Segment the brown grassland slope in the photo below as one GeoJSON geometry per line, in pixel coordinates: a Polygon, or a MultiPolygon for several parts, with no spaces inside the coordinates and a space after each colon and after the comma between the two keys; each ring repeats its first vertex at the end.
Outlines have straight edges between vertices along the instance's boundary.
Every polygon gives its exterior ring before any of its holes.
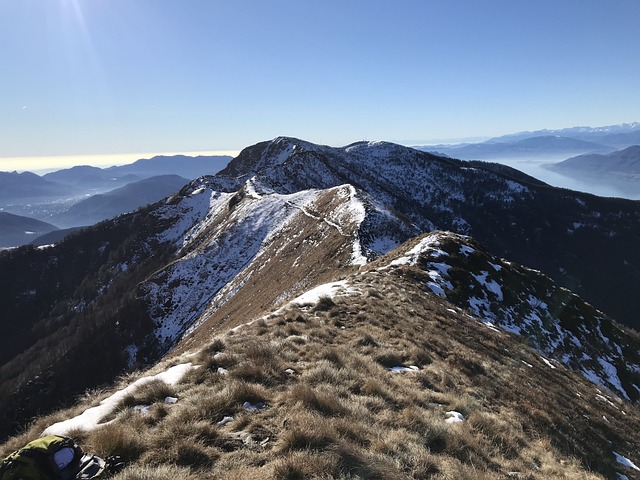
{"type": "MultiPolygon", "coordinates": [[[[414,266],[392,270],[371,270],[350,276],[335,294],[305,303],[293,303],[237,329],[215,333],[203,347],[164,361],[158,368],[191,360],[196,366],[174,388],[155,381],[137,390],[98,430],[72,432],[84,448],[104,456],[120,454],[128,464],[113,480],[189,479],[370,479],[617,478],[618,473],[637,479],[640,473],[615,461],[614,451],[639,464],[640,409],[598,388],[579,375],[563,367],[550,368],[522,338],[490,328],[426,289],[416,278],[414,266]],[[460,412],[463,422],[447,423],[451,411],[460,412]],[[417,367],[397,374],[389,369],[396,366],[417,367]],[[169,395],[179,399],[175,404],[164,404],[163,399],[169,395]],[[151,405],[146,414],[134,409],[135,405],[151,405]]],[[[87,395],[75,408],[37,419],[26,431],[2,445],[2,454],[17,448],[55,422],[74,415],[108,395],[104,390],[87,395]]],[[[132,376],[121,380],[121,387],[132,381],[132,376]]]]}

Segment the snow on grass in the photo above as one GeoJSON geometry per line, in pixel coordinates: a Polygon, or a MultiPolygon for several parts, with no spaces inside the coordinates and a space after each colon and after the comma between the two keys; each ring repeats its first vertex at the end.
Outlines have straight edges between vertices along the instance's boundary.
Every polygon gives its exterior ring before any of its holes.
{"type": "Polygon", "coordinates": [[[243,409],[250,412],[257,412],[266,408],[266,403],[262,402],[255,403],[255,404],[248,401],[245,401],[242,406],[243,409]]]}
{"type": "Polygon", "coordinates": [[[389,368],[389,371],[395,373],[412,372],[419,371],[419,367],[418,367],[414,365],[411,365],[407,367],[405,366],[397,366],[389,368]]]}
{"type": "MultiPolygon", "coordinates": [[[[622,395],[625,399],[630,400],[630,398],[622,386],[615,367],[611,363],[599,357],[597,360],[602,367],[602,373],[599,374],[588,368],[584,368],[580,371],[588,380],[598,385],[608,388],[613,387],[615,391],[618,395],[622,395]]],[[[608,400],[604,399],[609,403],[608,400]]]]}
{"type": "Polygon", "coordinates": [[[595,395],[595,398],[602,401],[606,403],[610,406],[616,409],[618,409],[618,407],[614,404],[607,398],[599,393],[595,395]]]}
{"type": "Polygon", "coordinates": [[[635,470],[640,471],[640,466],[639,468],[636,464],[626,457],[614,451],[612,452],[615,457],[617,462],[627,467],[635,470]]]}
{"type": "Polygon", "coordinates": [[[363,293],[359,289],[351,287],[345,279],[341,281],[333,282],[317,286],[295,298],[275,311],[262,317],[254,319],[250,321],[237,326],[231,329],[232,332],[236,332],[244,327],[249,326],[261,320],[269,322],[269,318],[276,316],[288,307],[293,305],[301,307],[309,307],[317,305],[320,300],[324,298],[332,299],[341,294],[347,294],[354,293],[359,294],[363,293]]]}
{"type": "Polygon", "coordinates": [[[495,324],[490,321],[486,320],[482,321],[483,325],[490,329],[491,330],[497,333],[501,333],[501,332],[495,325],[495,324]]]}
{"type": "MultiPolygon", "coordinates": [[[[357,229],[359,230],[366,217],[366,211],[364,205],[357,197],[357,190],[352,186],[348,184],[349,192],[349,200],[347,206],[347,210],[351,213],[353,220],[357,225],[357,229]]],[[[365,265],[368,261],[366,257],[362,252],[359,238],[356,237],[353,244],[353,250],[351,260],[352,265],[365,265]]]]}
{"type": "Polygon", "coordinates": [[[212,199],[217,193],[203,187],[199,187],[192,192],[189,197],[183,198],[178,205],[164,205],[157,213],[158,218],[162,220],[175,220],[171,226],[161,233],[157,237],[160,242],[171,242],[182,243],[183,237],[189,229],[204,219],[210,208],[212,199]]]}
{"type": "Polygon", "coordinates": [[[454,411],[448,411],[444,413],[448,418],[444,421],[447,423],[459,423],[464,421],[464,417],[460,412],[454,411]]]}
{"type": "Polygon", "coordinates": [[[488,280],[489,272],[485,271],[481,271],[480,274],[471,274],[480,284],[483,287],[488,291],[496,295],[498,301],[503,301],[503,294],[502,289],[498,283],[494,280],[488,280]]]}
{"type": "Polygon", "coordinates": [[[621,384],[616,367],[612,364],[599,356],[598,361],[602,367],[603,371],[603,375],[606,380],[620,393],[628,400],[630,399],[625,390],[621,384]]]}
{"type": "MultiPolygon", "coordinates": [[[[156,336],[168,349],[187,332],[194,330],[209,316],[235,294],[242,285],[234,280],[240,278],[248,279],[248,275],[240,275],[255,269],[255,262],[277,239],[284,228],[290,225],[318,199],[322,192],[317,190],[307,190],[288,195],[266,194],[254,200],[237,204],[230,215],[228,206],[231,194],[222,194],[215,192],[210,196],[205,193],[198,195],[209,200],[200,199],[199,208],[208,207],[208,213],[200,212],[190,220],[196,223],[175,241],[185,246],[198,242],[206,249],[194,250],[175,261],[162,272],[157,273],[161,281],[149,281],[144,284],[153,305],[151,315],[157,325],[156,336]]],[[[195,202],[193,196],[181,201],[179,210],[190,212],[189,202],[195,202]]],[[[180,228],[169,229],[174,234],[185,227],[179,220],[180,228]]]]}
{"type": "Polygon", "coordinates": [[[291,304],[300,306],[317,304],[322,297],[333,299],[334,297],[339,291],[348,288],[348,283],[344,280],[342,281],[334,282],[320,285],[312,289],[297,297],[290,302],[291,304]]]}
{"type": "Polygon", "coordinates": [[[244,189],[246,192],[247,196],[248,196],[254,199],[259,199],[262,197],[261,196],[257,191],[255,187],[256,183],[256,178],[255,176],[251,178],[244,184],[244,189]]]}
{"type": "Polygon", "coordinates": [[[108,416],[119,406],[123,399],[132,394],[140,387],[152,381],[162,381],[169,385],[174,385],[178,383],[188,371],[195,367],[190,363],[174,365],[167,370],[152,376],[142,377],[123,389],[102,400],[98,406],[87,409],[81,414],[73,418],[53,424],[43,431],[43,435],[59,435],[64,436],[68,435],[73,431],[90,431],[111,422],[102,422],[102,419],[108,416]]]}
{"type": "Polygon", "coordinates": [[[466,256],[468,256],[472,253],[475,253],[475,249],[472,248],[472,247],[465,245],[461,245],[460,248],[460,254],[462,254],[466,256]]]}
{"type": "MultiPolygon", "coordinates": [[[[532,288],[523,288],[512,303],[504,304],[504,294],[506,286],[503,282],[505,268],[509,268],[510,263],[493,256],[484,261],[486,266],[467,271],[468,278],[452,280],[449,272],[451,268],[446,262],[451,263],[465,259],[478,260],[472,247],[465,245],[465,237],[439,232],[426,236],[406,253],[388,265],[415,266],[420,258],[424,261],[420,266],[430,277],[426,283],[432,292],[444,298],[466,286],[465,297],[453,299],[469,311],[473,316],[489,327],[498,326],[504,330],[520,335],[531,336],[537,339],[536,349],[543,355],[561,358],[563,363],[571,368],[576,366],[589,381],[612,390],[622,398],[631,399],[622,385],[618,371],[624,360],[624,355],[619,344],[602,333],[601,323],[606,320],[600,313],[593,326],[586,328],[587,322],[583,314],[577,318],[582,322],[578,333],[564,328],[557,311],[551,311],[548,299],[559,293],[562,297],[579,297],[552,285],[545,291],[540,292],[532,288]],[[441,242],[450,236],[459,243],[458,250],[459,256],[449,262],[448,255],[441,248],[441,242]],[[592,358],[580,358],[585,345],[591,346],[596,342],[601,356],[592,358]]],[[[542,275],[538,271],[522,267],[528,275],[536,277],[542,275]]],[[[557,368],[552,363],[544,360],[548,368],[557,368]]],[[[626,365],[626,370],[633,370],[635,365],[626,365]]]]}
{"type": "Polygon", "coordinates": [[[597,384],[601,384],[601,380],[599,376],[594,372],[590,369],[584,368],[580,371],[585,378],[593,383],[597,384]]]}
{"type": "Polygon", "coordinates": [[[351,265],[358,265],[362,266],[367,264],[368,260],[366,256],[362,254],[362,249],[360,239],[356,237],[353,243],[353,249],[351,257],[351,265]]]}
{"type": "Polygon", "coordinates": [[[508,188],[513,192],[516,193],[525,193],[529,192],[529,189],[525,186],[521,184],[514,181],[508,180],[507,181],[508,188]]]}
{"type": "Polygon", "coordinates": [[[434,267],[426,272],[432,280],[426,283],[428,287],[436,294],[442,297],[446,297],[446,293],[445,288],[451,290],[454,288],[450,281],[446,279],[450,266],[445,263],[432,263],[429,266],[434,267]]]}
{"type": "Polygon", "coordinates": [[[440,284],[439,284],[435,282],[431,281],[426,283],[426,285],[430,288],[433,293],[441,297],[442,297],[446,298],[446,291],[442,288],[440,284]]]}
{"type": "Polygon", "coordinates": [[[218,426],[223,426],[233,421],[235,417],[231,416],[224,416],[223,419],[218,422],[217,423],[218,426]]]}
{"type": "Polygon", "coordinates": [[[548,360],[544,357],[540,356],[541,360],[549,367],[552,369],[556,369],[556,367],[548,360]]]}
{"type": "Polygon", "coordinates": [[[389,266],[414,265],[418,262],[419,255],[428,250],[433,257],[449,257],[448,253],[440,249],[440,236],[436,234],[432,234],[425,237],[402,257],[392,261],[389,266]]]}

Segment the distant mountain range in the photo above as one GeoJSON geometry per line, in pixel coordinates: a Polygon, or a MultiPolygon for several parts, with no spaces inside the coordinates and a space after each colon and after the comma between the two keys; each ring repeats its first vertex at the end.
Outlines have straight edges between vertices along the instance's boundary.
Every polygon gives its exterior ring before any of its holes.
{"type": "Polygon", "coordinates": [[[561,162],[547,165],[547,168],[563,173],[579,177],[598,178],[606,177],[615,180],[635,182],[640,183],[640,145],[634,145],[623,150],[617,151],[607,154],[586,154],[573,157],[561,162]]]}
{"type": "Polygon", "coordinates": [[[420,150],[438,152],[456,158],[464,159],[493,160],[508,158],[551,156],[576,155],[584,153],[606,153],[640,143],[640,122],[602,127],[576,127],[554,130],[543,130],[522,132],[496,137],[480,143],[448,144],[414,147],[420,150]]]}
{"type": "MultiPolygon", "coordinates": [[[[189,181],[203,175],[214,174],[226,166],[232,157],[227,156],[176,156],[157,156],[150,159],[142,159],[128,165],[101,168],[84,165],[56,171],[40,176],[30,172],[0,172],[0,211],[52,224],[51,229],[85,226],[135,209],[163,198],[178,190],[189,181]]],[[[35,234],[18,234],[7,228],[0,231],[0,244],[6,247],[31,243],[35,234]]]]}
{"type": "Polygon", "coordinates": [[[41,200],[55,199],[80,193],[80,189],[75,188],[48,180],[33,173],[29,172],[18,173],[16,172],[0,172],[0,202],[3,204],[9,204],[41,200]]]}
{"type": "Polygon", "coordinates": [[[494,160],[504,158],[561,155],[569,155],[579,152],[606,152],[612,149],[605,145],[583,140],[566,137],[548,135],[531,137],[510,141],[498,142],[494,140],[476,144],[468,144],[457,146],[418,147],[423,150],[433,150],[454,158],[467,159],[494,160]]]}
{"type": "Polygon", "coordinates": [[[228,156],[195,156],[176,155],[174,156],[156,156],[150,159],[141,159],[131,164],[106,168],[101,168],[89,166],[77,166],[46,174],[42,177],[47,180],[88,189],[97,189],[102,191],[111,190],[142,179],[163,175],[174,175],[189,179],[194,179],[200,176],[215,174],[226,166],[232,157],[228,156]]]}
{"type": "Polygon", "coordinates": [[[493,143],[513,142],[535,137],[548,136],[557,136],[569,138],[601,144],[614,148],[623,148],[630,145],[636,144],[640,144],[640,122],[635,122],[616,125],[597,127],[580,126],[553,130],[546,129],[534,131],[528,131],[505,135],[487,141],[493,143]]]}
{"type": "MultiPolygon", "coordinates": [[[[516,133],[490,139],[480,143],[450,144],[413,147],[420,150],[459,159],[499,162],[523,171],[527,174],[554,186],[593,193],[602,196],[611,196],[635,199],[640,199],[640,182],[635,180],[635,173],[632,166],[620,162],[614,171],[603,172],[612,166],[612,162],[608,162],[609,166],[600,170],[604,175],[584,173],[574,162],[557,167],[553,165],[568,158],[586,154],[604,155],[636,145],[640,145],[640,123],[632,123],[602,127],[576,127],[554,130],[543,130],[516,133]]],[[[585,164],[587,170],[591,168],[585,164]]]]}

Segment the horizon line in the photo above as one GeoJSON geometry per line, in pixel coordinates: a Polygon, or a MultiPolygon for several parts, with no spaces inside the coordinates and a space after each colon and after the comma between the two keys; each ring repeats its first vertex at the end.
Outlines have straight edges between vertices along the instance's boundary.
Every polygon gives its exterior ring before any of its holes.
{"type": "Polygon", "coordinates": [[[86,165],[101,168],[107,168],[113,166],[125,165],[139,160],[152,158],[156,156],[172,156],[176,155],[197,156],[229,156],[234,157],[238,155],[241,150],[200,150],[202,151],[147,152],[104,154],[45,155],[0,157],[0,172],[11,172],[15,171],[19,173],[28,172],[39,174],[47,173],[76,166],[86,165]]]}

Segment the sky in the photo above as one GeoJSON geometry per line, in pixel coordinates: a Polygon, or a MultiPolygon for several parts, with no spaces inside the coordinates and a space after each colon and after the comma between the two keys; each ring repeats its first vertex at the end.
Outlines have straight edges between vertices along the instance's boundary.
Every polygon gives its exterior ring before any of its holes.
{"type": "Polygon", "coordinates": [[[640,0],[397,0],[326,0],[319,2],[299,0],[0,0],[0,171],[29,169],[34,162],[107,163],[135,154],[235,151],[282,134],[337,147],[361,140],[386,140],[405,144],[434,143],[495,136],[520,131],[583,125],[598,126],[640,121],[640,54],[640,0]]]}

